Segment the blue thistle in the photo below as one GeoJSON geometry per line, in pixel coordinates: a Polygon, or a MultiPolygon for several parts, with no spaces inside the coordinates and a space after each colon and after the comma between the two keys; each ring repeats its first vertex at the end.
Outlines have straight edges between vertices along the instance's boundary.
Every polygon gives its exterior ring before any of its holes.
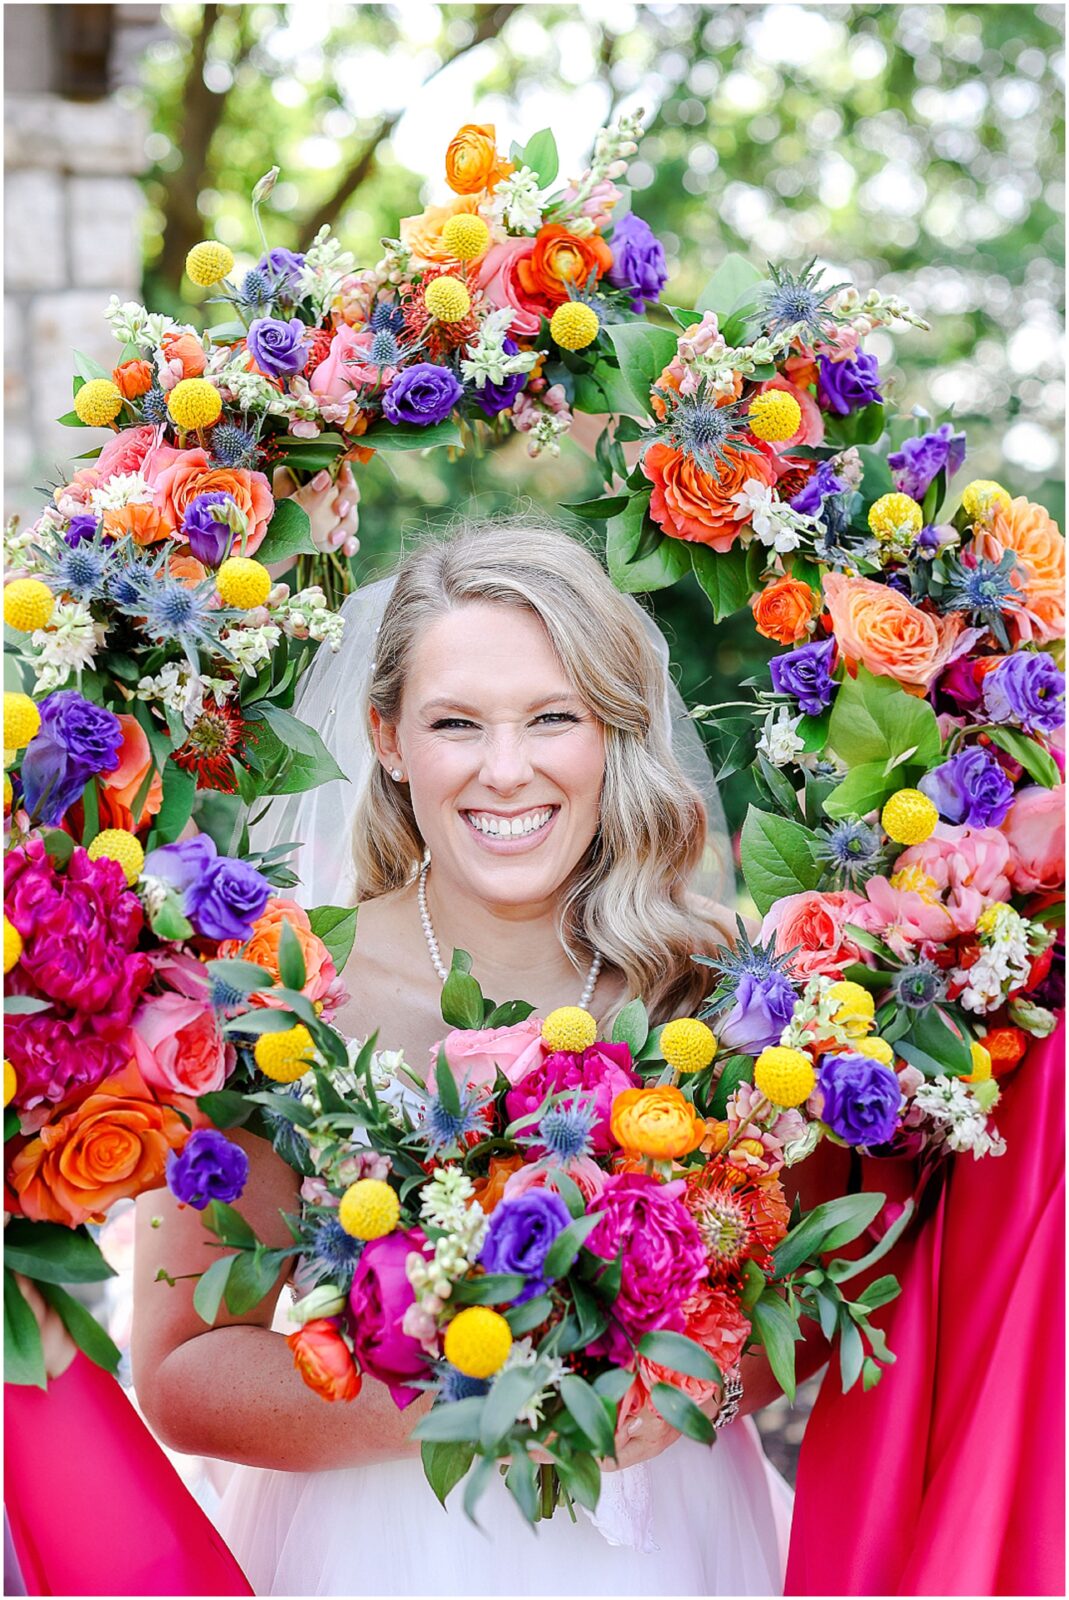
{"type": "Polygon", "coordinates": [[[111,548],[104,546],[99,530],[94,538],[71,547],[66,545],[57,556],[41,553],[46,570],[46,581],[57,594],[68,594],[76,601],[87,603],[104,596],[108,570],[111,563],[111,548]]]}
{"type": "Polygon", "coordinates": [[[215,591],[214,582],[209,579],[193,587],[187,587],[165,569],[166,552],[151,567],[143,566],[135,580],[135,599],[120,606],[121,611],[138,618],[141,631],[156,644],[178,643],[194,671],[198,670],[197,649],[205,645],[221,651],[218,636],[219,630],[232,614],[212,608],[215,591]]]}
{"type": "Polygon", "coordinates": [[[141,403],[143,421],[155,426],[168,421],[169,414],[167,410],[167,397],[161,387],[153,386],[143,397],[141,403]]]}
{"type": "Polygon", "coordinates": [[[214,428],[210,436],[211,451],[214,460],[224,467],[233,469],[254,467],[259,455],[258,441],[252,432],[235,424],[225,423],[214,428]]]}
{"type": "Polygon", "coordinates": [[[715,957],[691,956],[698,964],[705,965],[733,980],[745,975],[760,979],[787,974],[787,962],[794,951],[781,956],[775,952],[774,940],[767,945],[751,941],[741,918],[737,918],[737,930],[735,948],[724,946],[715,957]]]}
{"type": "Polygon", "coordinates": [[[370,327],[373,332],[388,331],[396,335],[400,333],[404,326],[404,316],[401,306],[381,303],[374,308],[370,320],[370,327]]]}
{"type": "Polygon", "coordinates": [[[865,822],[843,820],[831,823],[814,851],[816,859],[824,864],[826,877],[834,888],[857,888],[880,870],[883,864],[883,841],[879,831],[865,822]]]}
{"type": "Polygon", "coordinates": [[[944,979],[938,968],[928,961],[923,961],[901,968],[896,974],[892,984],[897,1002],[910,1009],[923,1010],[944,997],[946,992],[944,979]]]}
{"type": "Polygon", "coordinates": [[[762,331],[770,338],[796,327],[804,330],[809,342],[821,333],[826,323],[833,319],[827,303],[832,295],[848,285],[839,283],[823,289],[820,282],[823,270],[814,272],[815,257],[796,275],[769,262],[768,269],[772,282],[761,305],[762,331]]]}
{"type": "Polygon", "coordinates": [[[115,564],[107,577],[107,594],[116,606],[130,614],[139,607],[144,591],[143,585],[144,576],[139,568],[116,564],[115,564]]]}
{"type": "MultiPolygon", "coordinates": [[[[266,1105],[262,1105],[257,1108],[268,1131],[273,1148],[283,1161],[302,1176],[314,1176],[314,1168],[309,1152],[308,1142],[301,1132],[286,1116],[266,1105]]],[[[287,1087],[271,1085],[278,1096],[299,1100],[301,1096],[300,1083],[287,1087]]]]}
{"type": "Polygon", "coordinates": [[[438,1391],[438,1399],[445,1403],[452,1403],[463,1399],[485,1395],[490,1387],[488,1380],[469,1377],[447,1362],[442,1362],[436,1369],[439,1382],[438,1391]]]}
{"type": "Polygon", "coordinates": [[[673,391],[654,389],[668,408],[666,419],[653,433],[653,437],[663,439],[693,460],[700,470],[716,478],[720,462],[728,462],[730,453],[756,453],[756,446],[745,424],[739,404],[717,406],[710,398],[680,396],[673,391]]]}
{"type": "Polygon", "coordinates": [[[246,273],[242,285],[240,297],[242,303],[247,306],[258,307],[267,306],[275,297],[275,287],[271,279],[265,272],[255,268],[246,273]]]}
{"type": "Polygon", "coordinates": [[[226,980],[212,976],[210,982],[209,997],[211,1005],[218,1011],[223,1012],[241,1006],[245,1002],[246,996],[243,991],[230,984],[226,980]]]}
{"type": "Polygon", "coordinates": [[[370,348],[362,358],[369,365],[380,367],[395,365],[399,362],[402,353],[396,335],[388,327],[374,331],[370,348]]]}
{"type": "Polygon", "coordinates": [[[351,1284],[355,1268],[363,1248],[362,1242],[346,1233],[336,1215],[331,1214],[322,1218],[315,1230],[311,1244],[311,1252],[324,1278],[334,1282],[342,1292],[347,1292],[351,1284]]]}
{"type": "Polygon", "coordinates": [[[422,1122],[418,1131],[427,1141],[432,1153],[459,1144],[469,1134],[477,1130],[480,1126],[477,1095],[470,1088],[462,1096],[458,1113],[454,1113],[447,1108],[439,1096],[433,1094],[427,1101],[422,1122]]]}
{"type": "Polygon", "coordinates": [[[948,580],[940,602],[944,610],[965,612],[971,623],[989,628],[1002,648],[1009,650],[1010,644],[1003,621],[1004,615],[1022,609],[1023,600],[1011,581],[1011,574],[1018,567],[1013,551],[1006,550],[997,564],[985,558],[977,558],[969,568],[956,559],[948,563],[948,580]]]}
{"type": "Polygon", "coordinates": [[[598,1121],[598,1114],[593,1099],[587,1096],[575,1096],[552,1105],[544,1114],[538,1126],[537,1140],[562,1164],[590,1154],[593,1130],[598,1121]]]}

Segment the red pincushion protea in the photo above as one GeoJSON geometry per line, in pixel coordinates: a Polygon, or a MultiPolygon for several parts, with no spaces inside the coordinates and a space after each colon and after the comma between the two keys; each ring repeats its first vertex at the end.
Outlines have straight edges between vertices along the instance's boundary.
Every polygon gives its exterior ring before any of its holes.
{"type": "Polygon", "coordinates": [[[181,769],[195,773],[198,788],[216,790],[232,794],[237,788],[232,759],[239,753],[246,736],[246,726],[239,712],[224,702],[220,703],[210,696],[206,696],[200,714],[189,731],[185,743],[174,752],[172,758],[181,769]]]}
{"type": "Polygon", "coordinates": [[[771,1267],[771,1252],[787,1232],[790,1211],[779,1179],[739,1182],[736,1174],[727,1170],[708,1167],[688,1181],[685,1201],[708,1253],[711,1282],[723,1282],[740,1272],[747,1260],[754,1260],[763,1271],[771,1267]]]}
{"type": "Polygon", "coordinates": [[[308,379],[329,353],[334,336],[334,330],[330,328],[321,328],[314,331],[309,341],[309,353],[304,370],[304,377],[308,379]]]}
{"type": "Polygon", "coordinates": [[[419,345],[421,359],[442,365],[456,352],[465,353],[468,345],[478,332],[478,318],[475,305],[476,293],[472,293],[473,307],[466,316],[457,322],[441,323],[426,310],[425,295],[427,287],[437,278],[445,275],[456,276],[456,269],[444,268],[430,269],[423,273],[420,283],[412,286],[404,286],[399,290],[406,333],[411,343],[419,345]]]}

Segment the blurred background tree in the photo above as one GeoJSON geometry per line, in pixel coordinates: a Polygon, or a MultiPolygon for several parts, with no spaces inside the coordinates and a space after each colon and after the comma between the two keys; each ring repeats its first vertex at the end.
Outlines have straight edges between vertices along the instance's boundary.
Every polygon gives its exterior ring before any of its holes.
{"type": "MultiPolygon", "coordinates": [[[[369,264],[402,217],[443,196],[443,148],[462,121],[496,121],[503,145],[550,124],[559,138],[563,174],[579,170],[597,127],[622,109],[646,108],[648,128],[630,174],[633,204],[663,240],[672,275],[666,298],[688,304],[728,250],[798,264],[814,255],[834,273],[900,293],[933,324],[932,334],[881,332],[871,339],[898,405],[954,416],[970,435],[969,476],[995,476],[1062,516],[1063,470],[1059,431],[1065,397],[1060,345],[1064,210],[1063,7],[1055,5],[635,5],[609,0],[573,5],[335,5],[303,0],[298,4],[164,6],[170,35],[149,47],[143,75],[149,106],[145,298],[175,312],[192,292],[181,271],[186,249],[204,234],[225,240],[245,264],[259,253],[247,200],[253,182],[274,163],[283,168],[268,223],[272,242],[299,249],[325,221],[369,264]]],[[[529,461],[520,438],[487,460],[379,456],[363,470],[360,581],[380,574],[426,518],[491,513],[523,498],[550,508],[596,489],[594,467],[570,444],[557,462],[529,461]]],[[[769,655],[745,615],[710,634],[705,600],[691,582],[652,599],[670,635],[684,695],[710,703],[727,698],[769,655]]],[[[730,819],[737,824],[749,797],[744,773],[725,791],[730,819]]]]}

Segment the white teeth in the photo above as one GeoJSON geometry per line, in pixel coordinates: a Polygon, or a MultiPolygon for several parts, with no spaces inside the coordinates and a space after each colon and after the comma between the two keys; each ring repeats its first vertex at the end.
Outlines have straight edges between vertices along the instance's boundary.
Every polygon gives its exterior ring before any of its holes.
{"type": "Polygon", "coordinates": [[[553,808],[545,808],[540,811],[529,813],[521,817],[511,818],[501,818],[488,814],[467,812],[468,820],[476,829],[485,835],[493,837],[513,837],[524,836],[545,826],[553,814],[553,808]]]}

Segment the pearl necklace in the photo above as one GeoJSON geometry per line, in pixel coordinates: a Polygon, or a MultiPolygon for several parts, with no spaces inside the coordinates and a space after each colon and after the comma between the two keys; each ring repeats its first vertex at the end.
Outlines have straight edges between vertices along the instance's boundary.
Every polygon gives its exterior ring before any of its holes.
{"type": "MultiPolygon", "coordinates": [[[[421,865],[418,882],[417,895],[421,922],[432,965],[440,981],[444,983],[450,974],[442,959],[439,944],[432,925],[426,897],[426,881],[430,863],[429,851],[425,856],[421,865]]],[[[592,1001],[599,975],[603,965],[603,955],[596,950],[578,1004],[581,1009],[588,1010],[592,1001]]]]}

